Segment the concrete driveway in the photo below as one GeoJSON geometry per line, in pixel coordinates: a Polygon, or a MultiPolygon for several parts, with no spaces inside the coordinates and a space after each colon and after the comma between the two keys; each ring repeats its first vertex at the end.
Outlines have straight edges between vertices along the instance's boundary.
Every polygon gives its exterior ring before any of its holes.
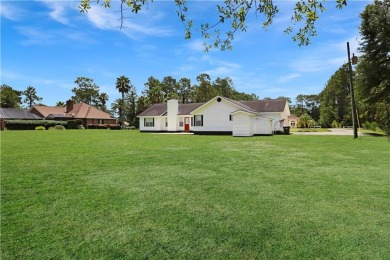
{"type": "MultiPolygon", "coordinates": [[[[334,135],[349,136],[353,136],[353,129],[337,128],[329,128],[329,132],[290,132],[291,134],[296,135],[334,135]]],[[[358,136],[360,136],[364,134],[358,133],[358,136]]]]}

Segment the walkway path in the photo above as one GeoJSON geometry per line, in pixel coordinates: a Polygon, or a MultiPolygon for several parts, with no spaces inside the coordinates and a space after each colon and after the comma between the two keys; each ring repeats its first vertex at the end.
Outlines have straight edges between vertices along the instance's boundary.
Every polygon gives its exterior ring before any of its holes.
{"type": "MultiPolygon", "coordinates": [[[[329,128],[329,132],[293,132],[290,134],[297,135],[336,135],[349,136],[353,136],[353,129],[335,128],[329,128]]],[[[365,134],[359,133],[358,132],[358,136],[361,136],[365,134]]]]}

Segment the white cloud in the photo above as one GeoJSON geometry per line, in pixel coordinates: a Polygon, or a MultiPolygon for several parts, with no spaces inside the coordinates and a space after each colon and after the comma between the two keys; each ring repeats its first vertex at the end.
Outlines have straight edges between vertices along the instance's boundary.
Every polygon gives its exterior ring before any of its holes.
{"type": "Polygon", "coordinates": [[[49,16],[54,20],[62,24],[69,25],[70,23],[70,19],[68,16],[68,12],[71,11],[78,11],[77,2],[75,1],[62,1],[44,0],[40,0],[38,1],[46,5],[51,11],[49,12],[49,16]]]}
{"type": "Polygon", "coordinates": [[[203,52],[204,50],[203,42],[205,42],[201,39],[191,39],[189,43],[187,44],[187,48],[191,50],[196,51],[203,52]]]}
{"type": "MultiPolygon", "coordinates": [[[[141,35],[153,36],[160,37],[169,36],[173,34],[172,29],[156,26],[146,21],[142,25],[130,21],[126,17],[123,23],[123,27],[120,31],[128,37],[132,39],[139,39],[141,35]]],[[[121,23],[119,15],[101,7],[92,6],[86,15],[90,22],[96,27],[103,30],[119,30],[121,23]]]]}
{"type": "Polygon", "coordinates": [[[64,30],[45,30],[41,28],[37,27],[24,26],[20,26],[15,29],[22,35],[27,38],[20,43],[23,45],[49,45],[62,42],[66,39],[73,41],[88,43],[93,43],[93,41],[84,34],[76,31],[66,29],[64,30]]]}
{"type": "Polygon", "coordinates": [[[9,4],[5,2],[1,1],[0,14],[0,16],[5,18],[9,20],[18,21],[22,19],[25,14],[25,11],[14,4],[9,4]]]}
{"type": "Polygon", "coordinates": [[[279,77],[277,81],[280,83],[285,83],[293,79],[297,78],[301,76],[301,74],[297,73],[289,73],[291,74],[284,75],[279,77]]]}

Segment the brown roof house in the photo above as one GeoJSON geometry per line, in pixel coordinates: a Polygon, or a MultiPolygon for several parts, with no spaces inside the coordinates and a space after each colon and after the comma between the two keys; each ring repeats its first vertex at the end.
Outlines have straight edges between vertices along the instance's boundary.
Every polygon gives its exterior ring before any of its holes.
{"type": "Polygon", "coordinates": [[[247,101],[237,101],[221,96],[217,96],[205,103],[179,104],[177,100],[170,100],[166,103],[155,104],[137,116],[140,118],[140,132],[175,132],[188,131],[197,134],[229,134],[237,136],[270,135],[277,131],[283,131],[283,127],[288,126],[288,118],[290,112],[287,100],[283,99],[247,101]]]}
{"type": "Polygon", "coordinates": [[[30,109],[30,112],[46,119],[57,120],[62,120],[81,119],[84,127],[88,127],[88,125],[102,125],[117,124],[116,119],[111,116],[111,115],[85,103],[75,103],[69,99],[66,103],[66,107],[35,106],[30,109]]]}
{"type": "Polygon", "coordinates": [[[5,129],[5,125],[7,120],[43,120],[42,116],[38,116],[28,111],[22,109],[4,108],[0,108],[0,129],[3,130],[5,129]]]}

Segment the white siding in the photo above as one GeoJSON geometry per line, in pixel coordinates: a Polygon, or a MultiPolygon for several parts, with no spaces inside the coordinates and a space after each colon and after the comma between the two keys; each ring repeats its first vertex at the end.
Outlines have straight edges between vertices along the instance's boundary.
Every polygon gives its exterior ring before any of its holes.
{"type": "Polygon", "coordinates": [[[179,131],[178,130],[178,115],[177,117],[178,111],[178,100],[168,100],[167,105],[168,123],[168,131],[173,132],[179,131]]]}
{"type": "Polygon", "coordinates": [[[259,113],[258,116],[261,117],[272,119],[272,130],[275,131],[283,131],[283,125],[284,125],[288,125],[288,118],[283,118],[283,113],[279,112],[269,112],[267,113],[259,113]],[[284,121],[282,126],[280,126],[280,120],[281,120],[284,119],[284,121]]]}
{"type": "Polygon", "coordinates": [[[203,107],[194,112],[194,115],[203,115],[203,126],[194,126],[193,129],[195,131],[201,131],[222,132],[232,132],[232,123],[229,119],[231,113],[239,109],[239,107],[223,99],[219,102],[215,99],[208,103],[203,107]]]}
{"type": "Polygon", "coordinates": [[[233,136],[253,136],[253,117],[255,116],[245,113],[235,113],[233,116],[233,136]]]}
{"type": "Polygon", "coordinates": [[[140,131],[163,131],[167,129],[165,126],[165,118],[167,117],[140,117],[140,131]],[[154,126],[152,127],[145,127],[144,124],[144,118],[154,118],[154,126]]]}
{"type": "Polygon", "coordinates": [[[257,135],[271,135],[272,133],[272,119],[257,117],[255,118],[254,119],[254,126],[253,124],[254,134],[257,135]]]}

